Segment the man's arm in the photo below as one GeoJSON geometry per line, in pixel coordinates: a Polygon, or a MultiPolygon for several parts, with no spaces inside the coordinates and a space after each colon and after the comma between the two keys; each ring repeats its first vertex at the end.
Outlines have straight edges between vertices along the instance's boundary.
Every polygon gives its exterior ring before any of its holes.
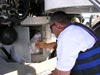
{"type": "Polygon", "coordinates": [[[54,71],[53,70],[51,74],[48,75],[70,75],[70,71],[63,71],[56,69],[54,71]]]}
{"type": "Polygon", "coordinates": [[[34,45],[38,48],[46,48],[53,49],[56,44],[56,42],[47,43],[43,42],[39,42],[34,45]]]}

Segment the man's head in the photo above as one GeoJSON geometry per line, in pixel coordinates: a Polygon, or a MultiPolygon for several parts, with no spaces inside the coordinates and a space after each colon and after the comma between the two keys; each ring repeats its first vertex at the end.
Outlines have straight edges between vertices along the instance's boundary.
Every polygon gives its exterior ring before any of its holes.
{"type": "Polygon", "coordinates": [[[50,22],[50,27],[52,31],[56,36],[57,38],[58,36],[59,35],[62,30],[63,32],[64,27],[68,25],[71,21],[72,17],[70,14],[66,14],[65,12],[61,11],[57,11],[51,15],[50,22]]]}
{"type": "Polygon", "coordinates": [[[61,11],[57,11],[55,12],[51,15],[50,22],[53,23],[57,22],[63,24],[61,25],[65,25],[69,23],[70,23],[70,22],[73,17],[72,15],[68,14],[64,13],[66,12],[61,11]]]}

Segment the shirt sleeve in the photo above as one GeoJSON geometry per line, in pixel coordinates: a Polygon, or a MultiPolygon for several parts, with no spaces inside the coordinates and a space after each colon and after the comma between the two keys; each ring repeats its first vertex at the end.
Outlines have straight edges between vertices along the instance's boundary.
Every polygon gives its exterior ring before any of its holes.
{"type": "Polygon", "coordinates": [[[57,64],[57,69],[64,71],[70,71],[74,65],[76,60],[78,56],[79,50],[75,48],[78,48],[79,45],[77,45],[74,43],[71,42],[75,42],[73,40],[69,39],[67,39],[66,42],[68,42],[68,44],[65,43],[65,40],[64,42],[62,41],[59,42],[60,46],[58,46],[57,51],[57,55],[58,59],[57,64]]]}
{"type": "MultiPolygon", "coordinates": [[[[91,43],[88,39],[88,41],[86,40],[89,38],[91,40],[95,40],[93,38],[91,35],[88,35],[88,38],[87,37],[85,40],[83,35],[85,35],[81,33],[77,30],[73,30],[71,33],[71,30],[69,34],[69,32],[64,34],[67,34],[65,35],[60,35],[59,39],[58,37],[57,48],[57,55],[58,61],[57,59],[57,64],[56,68],[59,70],[64,71],[71,71],[71,70],[73,67],[75,63],[77,58],[80,51],[85,50],[90,46],[90,44],[87,48],[87,42],[90,42],[91,43]],[[92,37],[92,39],[90,38],[92,37]]],[[[93,42],[91,46],[95,43],[93,42]]]]}

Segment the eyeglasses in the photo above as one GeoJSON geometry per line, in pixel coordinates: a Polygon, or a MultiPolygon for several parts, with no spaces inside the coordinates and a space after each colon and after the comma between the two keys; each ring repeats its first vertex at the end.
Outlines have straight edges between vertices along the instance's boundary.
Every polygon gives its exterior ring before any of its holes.
{"type": "Polygon", "coordinates": [[[50,29],[52,30],[52,27],[56,24],[54,23],[50,25],[50,29]]]}

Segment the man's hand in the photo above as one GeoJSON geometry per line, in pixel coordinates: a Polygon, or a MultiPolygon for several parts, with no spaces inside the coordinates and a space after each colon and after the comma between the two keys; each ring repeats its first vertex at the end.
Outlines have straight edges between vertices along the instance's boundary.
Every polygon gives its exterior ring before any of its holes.
{"type": "Polygon", "coordinates": [[[50,74],[48,75],[70,75],[70,71],[61,71],[57,69],[53,70],[55,71],[51,71],[53,72],[50,74]]]}

